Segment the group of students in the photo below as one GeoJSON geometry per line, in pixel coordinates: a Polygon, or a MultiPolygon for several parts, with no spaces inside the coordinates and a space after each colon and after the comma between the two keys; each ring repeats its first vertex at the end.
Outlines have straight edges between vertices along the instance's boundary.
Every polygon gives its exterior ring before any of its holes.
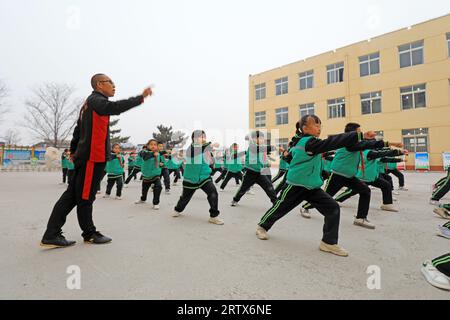
{"type": "MultiPolygon", "coordinates": [[[[348,256],[348,252],[338,244],[340,217],[340,204],[355,195],[360,195],[354,225],[375,230],[375,225],[368,220],[371,191],[370,186],[380,189],[382,193],[381,210],[398,212],[393,205],[393,182],[389,174],[395,175],[399,180],[399,190],[406,191],[403,174],[397,170],[397,163],[403,161],[399,157],[405,154],[402,144],[377,140],[375,132],[371,131],[363,133],[359,124],[349,123],[342,134],[333,135],[323,140],[319,138],[322,127],[321,121],[316,115],[306,115],[296,125],[296,132],[289,144],[288,151],[280,147],[280,169],[272,180],[270,174],[270,153],[277,148],[265,144],[264,132],[258,131],[250,133],[248,150],[240,153],[238,144],[233,144],[227,152],[217,154],[214,149],[219,146],[207,141],[205,131],[197,130],[192,133],[192,142],[185,153],[174,154],[163,150],[162,145],[152,138],[137,155],[133,154],[128,159],[128,178],[124,181],[127,185],[141,171],[142,193],[136,204],[145,203],[151,186],[153,191],[153,209],[158,210],[162,189],[161,179],[164,179],[166,192],[170,192],[170,174],[174,173],[176,182],[180,177],[183,170],[183,190],[171,216],[180,217],[194,194],[199,189],[206,193],[210,209],[209,223],[224,225],[218,206],[218,193],[213,181],[213,175],[217,172],[222,173],[215,183],[222,182],[219,189],[223,191],[230,180],[234,178],[239,187],[231,202],[231,207],[236,207],[242,198],[256,183],[264,190],[272,205],[261,218],[256,230],[256,237],[261,240],[269,240],[268,232],[276,222],[305,201],[300,211],[303,217],[310,218],[310,210],[314,208],[324,216],[323,236],[318,249],[343,257],[348,256]],[[279,185],[274,189],[274,183],[281,179],[279,185]],[[336,196],[343,187],[347,188],[336,196]]],[[[107,163],[106,170],[108,177],[106,196],[110,195],[113,184],[117,184],[116,198],[120,199],[124,169],[124,159],[120,152],[120,145],[114,145],[111,160],[107,163]]],[[[422,271],[428,280],[433,279],[434,285],[450,281],[445,274],[450,266],[450,254],[424,263],[422,271]]],[[[435,203],[449,190],[450,180],[450,168],[447,176],[438,182],[431,202],[435,203]]],[[[449,219],[449,205],[442,205],[436,210],[444,218],[449,219]]],[[[442,226],[442,233],[450,231],[450,222],[442,226]]]]}

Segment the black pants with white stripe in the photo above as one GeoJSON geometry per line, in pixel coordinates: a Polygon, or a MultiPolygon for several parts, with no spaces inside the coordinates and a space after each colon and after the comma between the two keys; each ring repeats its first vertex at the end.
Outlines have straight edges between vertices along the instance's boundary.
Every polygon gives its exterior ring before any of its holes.
{"type": "Polygon", "coordinates": [[[244,175],[243,180],[241,186],[237,192],[233,199],[235,202],[239,202],[242,197],[254,184],[258,184],[265,192],[270,199],[273,204],[277,199],[275,191],[269,177],[258,172],[247,169],[244,175]]]}
{"type": "Polygon", "coordinates": [[[303,187],[286,184],[285,187],[272,208],[267,211],[258,224],[268,232],[276,222],[287,214],[300,204],[303,201],[307,201],[313,205],[324,217],[323,236],[322,241],[328,244],[333,245],[338,243],[338,238],[340,218],[340,208],[336,201],[329,195],[321,189],[315,189],[309,190],[303,187]]]}

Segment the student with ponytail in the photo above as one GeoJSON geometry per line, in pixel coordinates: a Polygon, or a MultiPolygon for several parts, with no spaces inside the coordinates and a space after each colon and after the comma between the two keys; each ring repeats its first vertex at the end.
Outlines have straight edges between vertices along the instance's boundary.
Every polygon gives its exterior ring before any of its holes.
{"type": "MultiPolygon", "coordinates": [[[[360,164],[363,172],[365,171],[365,165],[363,157],[363,151],[368,150],[379,149],[391,146],[402,148],[404,144],[398,143],[392,143],[374,140],[375,136],[373,136],[368,139],[360,141],[355,145],[339,148],[336,153],[331,165],[331,175],[325,187],[325,191],[332,197],[344,186],[359,194],[359,200],[357,214],[355,221],[359,221],[356,225],[361,226],[365,224],[370,224],[367,220],[371,195],[371,191],[369,187],[356,177],[360,164]],[[359,223],[361,220],[364,223],[359,223]]],[[[345,128],[345,133],[355,132],[360,133],[361,129],[360,125],[356,123],[348,123],[345,128]]],[[[309,203],[303,206],[302,216],[307,217],[310,209],[315,207],[309,203]]]]}
{"type": "Polygon", "coordinates": [[[359,131],[353,131],[338,135],[331,136],[324,140],[319,139],[322,123],[316,115],[305,115],[296,125],[296,133],[292,140],[292,147],[290,151],[290,164],[285,187],[275,203],[263,216],[256,231],[256,236],[263,241],[268,239],[267,231],[279,220],[305,200],[314,205],[324,217],[323,237],[319,247],[319,250],[341,256],[348,256],[347,251],[338,246],[338,238],[340,215],[340,209],[338,204],[331,196],[321,189],[323,183],[322,172],[323,166],[322,153],[342,148],[355,146],[365,138],[373,138],[376,134],[372,132],[363,133],[359,131]]]}

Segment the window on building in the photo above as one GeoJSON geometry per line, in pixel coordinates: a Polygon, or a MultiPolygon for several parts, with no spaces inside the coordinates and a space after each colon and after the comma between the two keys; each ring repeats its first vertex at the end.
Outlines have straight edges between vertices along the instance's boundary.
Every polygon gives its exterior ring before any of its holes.
{"type": "Polygon", "coordinates": [[[330,84],[334,83],[343,82],[344,80],[344,62],[340,62],[340,63],[333,64],[327,66],[327,83],[330,84]]]}
{"type": "Polygon", "coordinates": [[[447,33],[446,37],[447,37],[448,54],[449,59],[450,57],[450,33],[447,33]]]}
{"type": "Polygon", "coordinates": [[[276,109],[276,125],[281,125],[288,124],[288,107],[283,107],[285,108],[280,108],[276,109]]]}
{"type": "Polygon", "coordinates": [[[300,90],[304,90],[308,89],[313,88],[314,84],[314,71],[312,70],[300,73],[299,74],[299,88],[300,90]]]}
{"type": "Polygon", "coordinates": [[[328,117],[329,119],[338,118],[345,118],[345,99],[343,98],[337,98],[339,99],[334,99],[328,100],[328,117]]]}
{"type": "Polygon", "coordinates": [[[380,91],[376,92],[375,92],[363,94],[360,95],[361,101],[361,111],[363,115],[368,114],[382,113],[381,112],[382,96],[380,91]]]}
{"type": "Polygon", "coordinates": [[[400,63],[400,67],[403,68],[421,64],[425,63],[424,62],[424,41],[422,40],[412,43],[403,45],[398,47],[399,53],[400,63]]]}
{"type": "Polygon", "coordinates": [[[421,84],[417,85],[400,88],[402,109],[405,110],[419,108],[426,108],[426,84],[421,84]]]}
{"type": "Polygon", "coordinates": [[[262,112],[255,112],[255,128],[259,128],[267,126],[266,125],[266,112],[264,111],[260,111],[262,112]]]}
{"type": "Polygon", "coordinates": [[[255,99],[258,100],[265,99],[266,97],[266,84],[264,83],[256,85],[255,86],[255,99]]]}
{"type": "Polygon", "coordinates": [[[374,131],[376,135],[376,140],[383,140],[384,138],[384,131],[374,131]]]}
{"type": "Polygon", "coordinates": [[[362,77],[370,75],[379,74],[380,72],[380,56],[379,52],[371,54],[360,57],[359,56],[360,70],[360,76],[362,77]]]}
{"type": "Polygon", "coordinates": [[[285,150],[289,149],[288,148],[289,139],[287,138],[281,138],[276,140],[276,145],[279,149],[281,147],[285,150]]]}
{"type": "Polygon", "coordinates": [[[286,94],[288,93],[288,77],[285,77],[275,80],[276,96],[286,94]]]}
{"type": "Polygon", "coordinates": [[[308,104],[304,104],[299,106],[300,114],[300,118],[301,118],[306,115],[314,115],[315,113],[315,107],[314,103],[310,103],[308,104]]]}
{"type": "Polygon", "coordinates": [[[404,148],[410,152],[428,152],[429,139],[428,132],[428,128],[421,128],[417,129],[412,129],[402,130],[402,133],[404,148]]]}

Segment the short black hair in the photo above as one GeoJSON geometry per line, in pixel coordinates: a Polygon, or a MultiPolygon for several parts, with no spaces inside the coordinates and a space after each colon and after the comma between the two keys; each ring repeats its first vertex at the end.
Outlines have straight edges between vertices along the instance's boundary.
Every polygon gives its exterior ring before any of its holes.
{"type": "Polygon", "coordinates": [[[192,132],[191,139],[194,140],[195,138],[199,138],[203,135],[207,135],[206,134],[204,130],[195,130],[192,132]]]}
{"type": "Polygon", "coordinates": [[[357,130],[357,129],[361,127],[360,124],[356,123],[348,123],[345,127],[345,133],[353,132],[357,130]]]}
{"type": "Polygon", "coordinates": [[[91,77],[91,86],[93,90],[95,90],[100,77],[104,76],[106,75],[102,73],[98,73],[96,74],[91,77]]]}

